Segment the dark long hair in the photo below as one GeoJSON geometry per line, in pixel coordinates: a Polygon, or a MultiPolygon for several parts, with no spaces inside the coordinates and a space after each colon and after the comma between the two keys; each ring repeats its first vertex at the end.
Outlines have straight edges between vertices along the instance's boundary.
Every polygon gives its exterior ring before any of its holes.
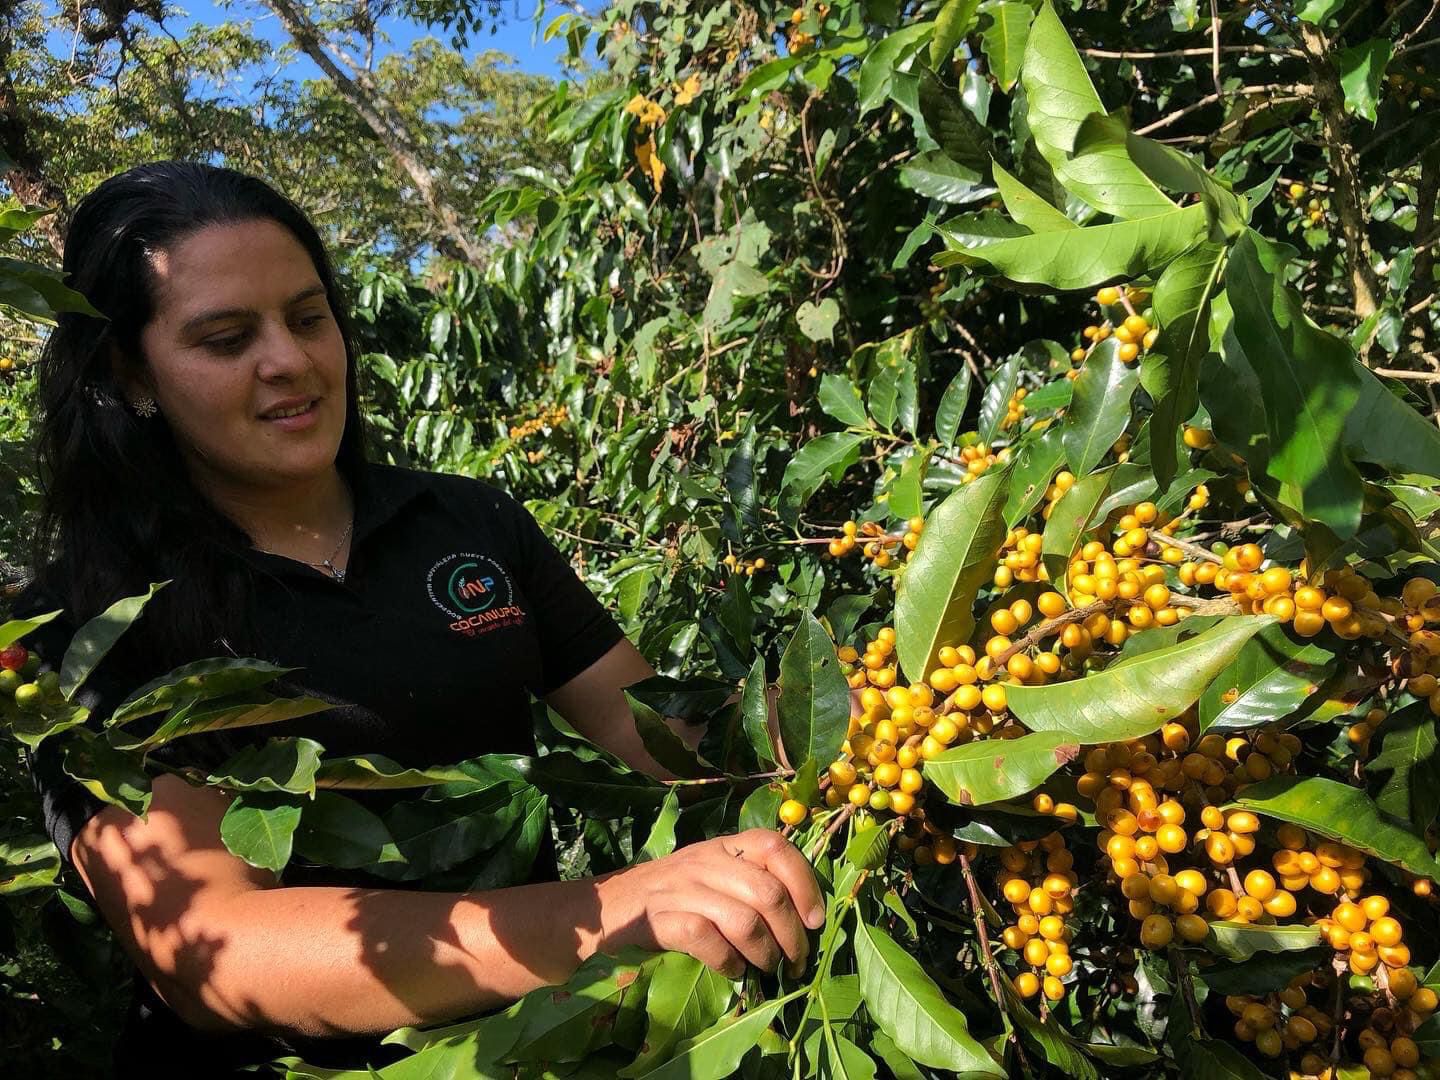
{"type": "Polygon", "coordinates": [[[153,581],[169,580],[116,653],[140,664],[148,677],[190,660],[225,653],[248,655],[256,653],[253,570],[236,553],[251,545],[248,536],[194,487],[164,416],[141,419],[128,405],[112,369],[112,350],[134,371],[146,364],[139,337],[155,312],[155,280],[150,258],[208,226],[268,219],[282,226],[305,248],[322,283],[346,345],[346,421],[336,463],[347,477],[357,477],[365,459],[363,424],[357,407],[355,347],[345,305],[319,234],[302,210],[262,181],[235,171],[203,164],[171,161],[138,166],[103,182],[77,206],[68,230],[63,261],[68,286],[81,292],[105,318],[65,312],[44,346],[39,369],[38,458],[44,500],[32,555],[38,584],[59,601],[77,626],[120,598],[144,592],[153,581]]]}

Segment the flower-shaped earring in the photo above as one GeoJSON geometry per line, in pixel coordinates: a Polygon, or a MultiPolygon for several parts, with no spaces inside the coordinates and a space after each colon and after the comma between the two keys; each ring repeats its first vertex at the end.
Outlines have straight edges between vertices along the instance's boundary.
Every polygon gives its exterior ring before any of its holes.
{"type": "Polygon", "coordinates": [[[157,412],[157,408],[154,400],[148,397],[144,397],[135,402],[133,406],[135,413],[142,418],[148,419],[154,416],[157,412]]]}

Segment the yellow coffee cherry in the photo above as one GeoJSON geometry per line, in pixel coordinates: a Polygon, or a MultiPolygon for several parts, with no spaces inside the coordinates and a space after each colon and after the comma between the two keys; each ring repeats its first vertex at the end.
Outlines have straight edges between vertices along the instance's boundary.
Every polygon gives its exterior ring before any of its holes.
{"type": "Polygon", "coordinates": [[[1162,949],[1169,945],[1174,936],[1174,926],[1168,917],[1158,914],[1153,914],[1146,917],[1142,924],[1140,934],[1141,943],[1147,948],[1154,950],[1162,949]]]}
{"type": "Polygon", "coordinates": [[[1040,977],[1031,972],[1022,972],[1014,977],[1013,986],[1021,998],[1027,999],[1035,996],[1041,989],[1040,977]]]}
{"type": "Polygon", "coordinates": [[[788,826],[798,825],[808,817],[809,811],[805,804],[796,800],[790,799],[783,802],[779,809],[779,819],[788,826]]]}

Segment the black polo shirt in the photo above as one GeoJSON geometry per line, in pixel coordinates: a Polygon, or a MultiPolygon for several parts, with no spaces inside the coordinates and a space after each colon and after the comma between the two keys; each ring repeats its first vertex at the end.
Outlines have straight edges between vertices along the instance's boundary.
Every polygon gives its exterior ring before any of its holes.
{"type": "MultiPolygon", "coordinates": [[[[479,480],[370,463],[352,481],[355,521],[344,582],[294,559],[252,550],[243,555],[258,571],[257,611],[263,659],[299,670],[286,680],[297,689],[338,703],[332,710],[275,725],[184,738],[161,749],[167,762],[214,768],[240,744],[282,734],[316,739],[330,756],[377,753],[410,767],[446,764],[490,753],[534,753],[530,695],[543,696],[582,672],[622,639],[623,633],[522,506],[506,494],[479,480]]],[[[74,834],[103,804],[62,772],[53,744],[42,744],[31,763],[51,837],[66,860],[74,834]]],[[[96,729],[125,697],[158,672],[114,672],[103,662],[80,693],[96,729]]],[[[56,668],[76,626],[62,617],[39,629],[25,643],[56,668]]],[[[286,884],[387,884],[357,872],[291,866],[285,873],[286,884]]],[[[54,609],[60,604],[34,586],[16,601],[16,618],[54,609]]],[[[554,876],[553,860],[546,857],[534,877],[554,876]]],[[[362,800],[394,800],[393,793],[362,793],[362,800]]]]}

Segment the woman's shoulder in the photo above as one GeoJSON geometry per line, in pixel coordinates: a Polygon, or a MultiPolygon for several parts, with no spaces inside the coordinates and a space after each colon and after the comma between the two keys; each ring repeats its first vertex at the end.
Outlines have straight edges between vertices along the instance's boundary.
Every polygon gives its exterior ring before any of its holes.
{"type": "Polygon", "coordinates": [[[392,502],[422,495],[432,495],[444,505],[462,504],[512,515],[521,509],[520,504],[509,494],[485,480],[459,474],[431,471],[371,461],[365,468],[366,479],[380,498],[392,502]]]}

